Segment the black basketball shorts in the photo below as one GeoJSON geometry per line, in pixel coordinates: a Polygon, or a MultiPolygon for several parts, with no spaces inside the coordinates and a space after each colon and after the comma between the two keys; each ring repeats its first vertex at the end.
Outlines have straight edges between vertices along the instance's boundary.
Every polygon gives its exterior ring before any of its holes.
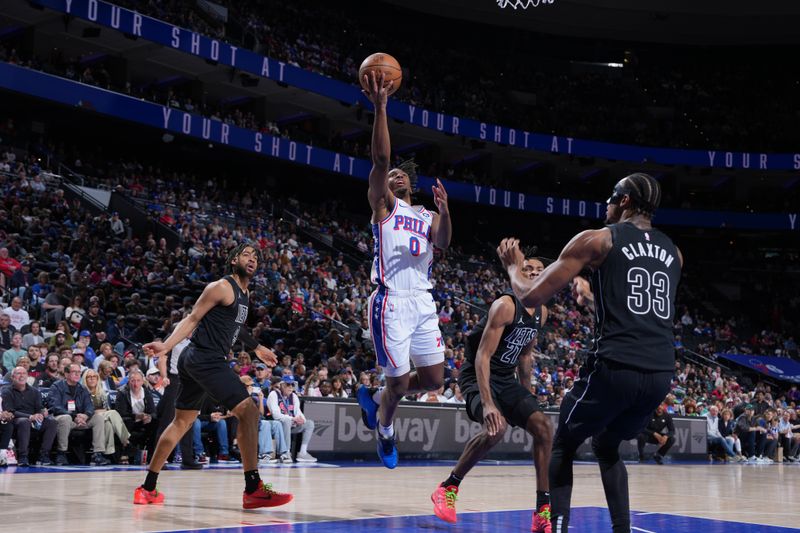
{"type": "Polygon", "coordinates": [[[191,410],[200,410],[206,394],[231,411],[244,400],[250,398],[248,391],[237,375],[233,372],[223,356],[219,354],[199,351],[191,345],[184,350],[178,362],[178,371],[180,378],[180,387],[175,404],[176,409],[191,410]]]}
{"type": "MultiPolygon", "coordinates": [[[[528,420],[533,413],[539,411],[538,402],[535,396],[518,381],[514,376],[506,377],[492,377],[490,379],[490,387],[494,403],[502,415],[511,426],[526,428],[528,420]]],[[[484,418],[480,394],[477,381],[468,381],[462,392],[465,398],[467,415],[471,420],[483,424],[484,418]]]]}

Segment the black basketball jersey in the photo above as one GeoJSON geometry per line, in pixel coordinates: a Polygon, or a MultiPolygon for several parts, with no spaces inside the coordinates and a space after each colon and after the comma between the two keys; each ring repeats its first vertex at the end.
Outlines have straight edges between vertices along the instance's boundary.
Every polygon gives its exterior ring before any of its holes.
{"type": "Polygon", "coordinates": [[[633,367],[654,371],[674,371],[673,325],[676,293],[681,271],[678,250],[669,237],[655,229],[642,230],[627,222],[609,226],[614,244],[603,264],[593,273],[591,284],[595,299],[596,315],[594,352],[597,357],[614,361],[633,367]]]}
{"type": "MultiPolygon", "coordinates": [[[[538,308],[533,315],[529,314],[523,304],[511,293],[505,293],[500,297],[509,297],[514,301],[515,311],[513,322],[505,327],[496,351],[490,359],[490,374],[500,376],[514,375],[518,364],[518,359],[524,349],[536,336],[541,327],[542,307],[538,308]]],[[[488,320],[488,314],[479,322],[468,336],[465,348],[465,357],[470,364],[474,365],[482,336],[488,320]]]]}
{"type": "Polygon", "coordinates": [[[223,279],[230,283],[233,288],[235,297],[234,302],[227,306],[218,305],[212,308],[201,320],[191,340],[191,345],[198,350],[209,352],[226,356],[237,339],[241,328],[248,316],[248,297],[231,276],[225,276],[223,279]]]}

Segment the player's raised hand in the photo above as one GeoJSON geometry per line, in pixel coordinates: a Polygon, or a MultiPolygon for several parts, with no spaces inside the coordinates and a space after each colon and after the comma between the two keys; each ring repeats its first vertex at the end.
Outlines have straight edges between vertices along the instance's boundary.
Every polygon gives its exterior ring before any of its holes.
{"type": "Polygon", "coordinates": [[[519,240],[514,238],[504,238],[501,242],[497,249],[498,255],[503,265],[506,270],[513,266],[521,267],[525,258],[519,247],[519,240]]]}
{"type": "Polygon", "coordinates": [[[442,183],[438,177],[436,180],[436,184],[432,186],[432,192],[434,197],[434,201],[437,208],[437,210],[440,215],[445,214],[443,215],[449,214],[448,198],[447,193],[442,183]]]}
{"type": "Polygon", "coordinates": [[[275,367],[277,364],[277,357],[273,351],[263,346],[259,345],[254,351],[255,355],[263,362],[270,367],[275,367]]]}
{"type": "Polygon", "coordinates": [[[394,84],[393,80],[385,82],[385,74],[382,70],[376,75],[374,70],[371,70],[364,74],[364,86],[368,87],[368,90],[362,90],[362,92],[376,107],[381,106],[385,106],[388,100],[388,96],[394,84]]]}
{"type": "Polygon", "coordinates": [[[160,356],[165,355],[167,351],[167,347],[165,343],[161,341],[156,341],[149,343],[145,344],[142,348],[144,352],[151,351],[154,356],[160,356]]]}

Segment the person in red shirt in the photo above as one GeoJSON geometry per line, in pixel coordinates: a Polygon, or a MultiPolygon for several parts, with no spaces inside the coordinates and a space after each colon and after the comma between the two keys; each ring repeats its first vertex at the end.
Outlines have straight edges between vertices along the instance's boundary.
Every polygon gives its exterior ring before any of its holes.
{"type": "Polygon", "coordinates": [[[0,248],[0,274],[6,279],[3,279],[3,285],[5,285],[5,280],[11,278],[16,270],[18,270],[21,266],[20,262],[10,256],[7,248],[0,248]]]}

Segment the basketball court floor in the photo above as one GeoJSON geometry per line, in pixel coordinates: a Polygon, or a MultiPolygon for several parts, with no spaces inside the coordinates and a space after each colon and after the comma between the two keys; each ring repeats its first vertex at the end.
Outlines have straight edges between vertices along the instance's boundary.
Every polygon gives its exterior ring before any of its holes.
{"type": "MultiPolygon", "coordinates": [[[[159,488],[167,497],[164,505],[133,506],[132,491],[144,478],[144,467],[113,467],[7,468],[0,471],[0,532],[112,532],[167,531],[210,532],[214,531],[255,533],[392,531],[397,532],[491,532],[530,531],[531,507],[535,497],[535,480],[530,462],[485,462],[475,468],[462,484],[458,502],[458,524],[446,524],[433,516],[430,492],[449,474],[453,461],[405,463],[392,472],[373,463],[348,463],[261,467],[262,478],[281,491],[293,491],[296,500],[281,508],[245,511],[241,509],[242,470],[235,465],[222,465],[197,471],[166,470],[160,477],[159,488]]],[[[666,465],[629,464],[633,531],[648,533],[680,532],[735,533],[799,531],[800,525],[800,465],[712,465],[705,463],[675,463],[666,465]]],[[[570,531],[591,533],[611,531],[597,465],[582,463],[575,466],[575,487],[570,531]]]]}

